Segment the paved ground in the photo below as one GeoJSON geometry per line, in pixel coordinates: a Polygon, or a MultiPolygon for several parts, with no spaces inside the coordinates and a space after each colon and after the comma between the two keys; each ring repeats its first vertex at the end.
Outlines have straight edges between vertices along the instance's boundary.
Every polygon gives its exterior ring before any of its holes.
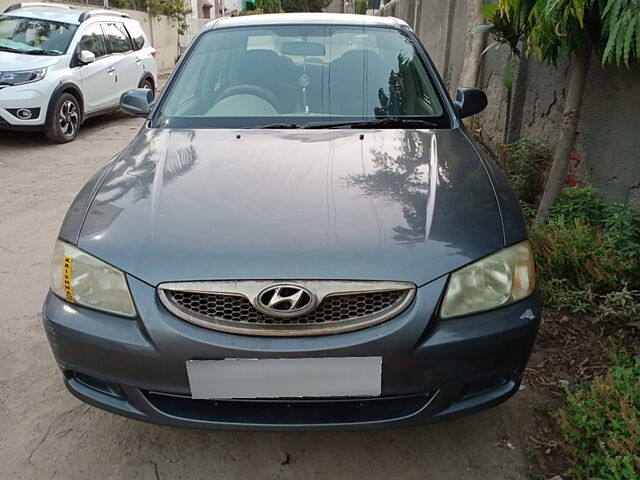
{"type": "Polygon", "coordinates": [[[478,479],[527,479],[519,427],[531,412],[519,395],[498,408],[463,419],[426,427],[378,432],[283,434],[196,431],[149,425],[121,418],[85,405],[67,393],[48,346],[40,319],[41,305],[48,287],[49,259],[58,229],[70,201],[93,172],[128,143],[142,122],[122,115],[89,120],[75,142],[65,145],[52,145],[39,135],[0,132],[0,479],[26,479],[145,478],[158,479],[203,478],[229,479],[238,478],[288,478],[323,479],[327,478],[478,479]],[[506,447],[505,436],[516,449],[506,447]]]}

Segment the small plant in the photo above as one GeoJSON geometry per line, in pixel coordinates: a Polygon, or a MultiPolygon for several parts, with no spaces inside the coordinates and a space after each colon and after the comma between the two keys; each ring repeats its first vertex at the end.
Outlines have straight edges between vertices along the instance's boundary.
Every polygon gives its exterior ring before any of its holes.
{"type": "Polygon", "coordinates": [[[597,225],[601,223],[603,216],[605,207],[603,203],[596,195],[596,190],[592,187],[586,187],[584,188],[569,188],[565,189],[558,202],[551,210],[551,216],[554,218],[564,217],[566,221],[572,222],[577,218],[583,219],[592,224],[597,225]]]}
{"type": "Polygon", "coordinates": [[[251,10],[243,10],[238,13],[239,16],[256,15],[260,15],[265,13],[260,9],[256,9],[258,8],[251,10]]]}
{"type": "Polygon", "coordinates": [[[612,365],[605,376],[597,378],[589,385],[577,387],[574,391],[567,389],[567,405],[558,412],[559,423],[564,448],[571,461],[570,474],[577,480],[597,479],[608,480],[640,480],[640,362],[624,352],[612,355],[612,365]]]}
{"type": "Polygon", "coordinates": [[[281,0],[282,8],[285,12],[320,12],[330,4],[332,0],[281,0]]]}
{"type": "Polygon", "coordinates": [[[524,138],[513,143],[504,146],[504,170],[513,188],[517,195],[524,204],[531,206],[537,204],[538,198],[542,191],[544,184],[543,173],[548,163],[550,154],[548,147],[534,142],[528,139],[524,138]]]}
{"type": "Polygon", "coordinates": [[[597,319],[602,320],[615,318],[625,320],[630,320],[632,323],[640,321],[640,291],[630,291],[626,284],[621,290],[610,292],[604,295],[600,296],[600,302],[597,309],[597,319]]]}
{"type": "Polygon", "coordinates": [[[265,13],[278,13],[282,11],[281,4],[280,0],[255,0],[255,9],[260,10],[265,13]]]}

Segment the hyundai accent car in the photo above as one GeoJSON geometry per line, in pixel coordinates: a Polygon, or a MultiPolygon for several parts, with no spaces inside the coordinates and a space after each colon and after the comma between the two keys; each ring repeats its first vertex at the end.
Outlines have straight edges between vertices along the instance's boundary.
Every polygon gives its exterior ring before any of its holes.
{"type": "Polygon", "coordinates": [[[67,387],[74,396],[107,411],[144,421],[177,426],[261,430],[352,429],[417,425],[469,413],[503,402],[517,391],[537,333],[540,316],[531,250],[519,203],[497,165],[475,146],[460,120],[485,108],[487,97],[477,89],[460,89],[452,102],[427,53],[407,24],[397,19],[355,15],[279,14],[215,20],[202,29],[183,56],[156,104],[145,89],[123,94],[122,109],[148,119],[130,145],[101,168],[78,194],[65,217],[53,255],[51,288],[44,305],[44,326],[67,387]]]}
{"type": "Polygon", "coordinates": [[[9,6],[0,16],[0,130],[44,131],[48,138],[56,143],[65,143],[74,140],[85,119],[118,110],[121,94],[138,86],[154,91],[157,78],[156,51],[150,44],[139,23],[124,13],[108,10],[79,11],[67,5],[36,3],[19,3],[9,6]]]}

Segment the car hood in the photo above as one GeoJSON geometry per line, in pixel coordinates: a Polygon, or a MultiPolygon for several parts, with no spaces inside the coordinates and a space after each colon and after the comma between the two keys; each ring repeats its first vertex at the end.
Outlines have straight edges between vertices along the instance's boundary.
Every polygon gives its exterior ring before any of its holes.
{"type": "Polygon", "coordinates": [[[461,130],[229,130],[223,129],[197,130],[143,129],[129,147],[114,161],[89,208],[79,238],[78,247],[153,285],[166,281],[241,279],[344,279],[411,281],[420,286],[504,246],[503,229],[494,191],[482,160],[461,130]]]}
{"type": "Polygon", "coordinates": [[[0,51],[0,72],[7,71],[20,71],[48,67],[58,63],[60,61],[60,57],[56,56],[46,56],[22,54],[10,52],[0,51]]]}

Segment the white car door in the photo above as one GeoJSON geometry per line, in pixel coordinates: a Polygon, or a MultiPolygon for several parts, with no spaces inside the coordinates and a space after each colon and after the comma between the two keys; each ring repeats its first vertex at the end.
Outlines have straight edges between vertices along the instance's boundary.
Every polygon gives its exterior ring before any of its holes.
{"type": "Polygon", "coordinates": [[[115,80],[115,71],[113,59],[108,53],[104,36],[100,24],[93,24],[86,28],[76,48],[77,53],[83,50],[87,50],[93,53],[97,58],[94,62],[78,67],[80,72],[85,113],[91,113],[112,107],[118,103],[119,97],[115,80]]]}
{"type": "Polygon", "coordinates": [[[143,71],[149,73],[153,77],[154,81],[157,79],[157,64],[155,58],[157,51],[152,47],[139,23],[133,21],[129,21],[124,24],[132,41],[134,50],[136,50],[137,61],[141,64],[143,71]]]}
{"type": "Polygon", "coordinates": [[[144,66],[138,60],[138,54],[134,52],[130,37],[123,24],[118,22],[108,22],[103,24],[103,28],[107,42],[107,47],[111,55],[114,59],[116,85],[118,92],[118,98],[123,93],[131,89],[137,88],[144,72],[144,66]]]}

